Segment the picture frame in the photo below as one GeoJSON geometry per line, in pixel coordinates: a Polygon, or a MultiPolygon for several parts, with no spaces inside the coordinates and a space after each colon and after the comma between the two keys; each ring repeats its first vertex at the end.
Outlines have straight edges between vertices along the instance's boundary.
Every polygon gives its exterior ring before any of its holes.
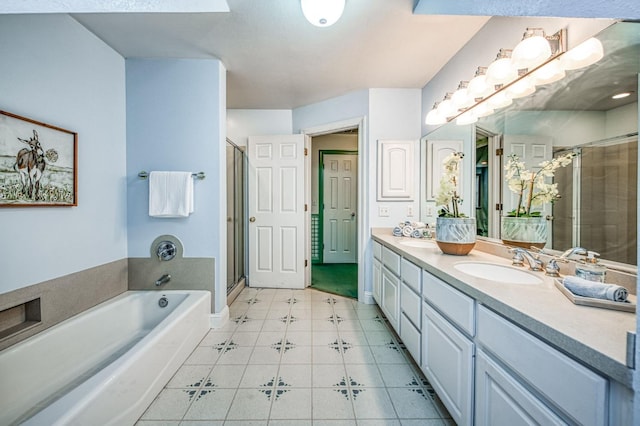
{"type": "Polygon", "coordinates": [[[0,110],[0,207],[73,207],[78,205],[77,196],[77,133],[51,125],[0,110]]]}

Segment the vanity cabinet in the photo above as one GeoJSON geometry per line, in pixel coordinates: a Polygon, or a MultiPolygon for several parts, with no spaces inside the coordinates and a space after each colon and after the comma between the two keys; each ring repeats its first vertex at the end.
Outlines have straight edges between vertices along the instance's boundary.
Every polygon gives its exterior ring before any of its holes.
{"type": "Polygon", "coordinates": [[[397,331],[399,330],[400,316],[399,318],[400,286],[400,256],[386,247],[382,246],[382,263],[381,286],[381,301],[380,306],[393,328],[397,331]]]}
{"type": "Polygon", "coordinates": [[[478,349],[476,357],[476,377],[475,426],[511,425],[526,425],[530,424],[551,425],[562,425],[566,424],[542,402],[481,349],[478,349]]]}
{"type": "Polygon", "coordinates": [[[425,375],[458,425],[473,425],[474,365],[474,344],[472,340],[474,329],[474,301],[427,272],[423,270],[422,343],[422,360],[421,367],[425,375]]]}
{"type": "Polygon", "coordinates": [[[381,305],[381,297],[382,293],[381,289],[382,277],[382,246],[380,243],[373,241],[373,251],[374,255],[373,264],[373,297],[375,301],[378,305],[381,305]]]}
{"type": "MultiPolygon", "coordinates": [[[[547,407],[554,409],[561,418],[565,418],[571,423],[593,426],[608,424],[607,412],[608,398],[608,381],[494,312],[481,305],[478,310],[478,330],[477,343],[494,359],[513,372],[511,378],[534,390],[547,407]]],[[[499,408],[483,400],[483,380],[479,380],[477,392],[478,409],[491,412],[482,414],[489,417],[499,414],[494,412],[499,408]]],[[[529,402],[534,403],[534,397],[530,397],[529,402]]]]}
{"type": "Polygon", "coordinates": [[[402,259],[401,268],[400,309],[400,326],[399,335],[409,352],[419,365],[421,361],[421,288],[421,268],[406,259],[402,259]]]}

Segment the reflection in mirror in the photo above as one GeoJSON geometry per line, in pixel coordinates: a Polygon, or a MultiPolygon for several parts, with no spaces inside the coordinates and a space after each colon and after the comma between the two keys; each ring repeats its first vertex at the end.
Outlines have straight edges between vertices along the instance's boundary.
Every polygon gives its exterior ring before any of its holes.
{"type": "MultiPolygon", "coordinates": [[[[517,153],[534,166],[543,160],[572,151],[579,153],[571,166],[557,170],[554,178],[562,198],[542,213],[549,218],[547,247],[560,251],[579,245],[601,254],[602,259],[635,265],[637,246],[637,188],[638,78],[640,71],[640,23],[622,22],[611,26],[597,36],[604,46],[605,58],[586,68],[566,71],[566,77],[554,83],[538,86],[534,94],[515,100],[512,105],[480,120],[474,125],[475,135],[464,148],[475,155],[475,171],[469,193],[477,220],[479,234],[500,239],[500,215],[514,208],[512,196],[502,179],[503,164],[510,153],[517,153]],[[612,99],[615,94],[630,92],[628,97],[612,99]],[[496,150],[501,148],[502,156],[496,157],[496,150]]],[[[449,122],[424,139],[441,139],[458,126],[449,122]]]]}

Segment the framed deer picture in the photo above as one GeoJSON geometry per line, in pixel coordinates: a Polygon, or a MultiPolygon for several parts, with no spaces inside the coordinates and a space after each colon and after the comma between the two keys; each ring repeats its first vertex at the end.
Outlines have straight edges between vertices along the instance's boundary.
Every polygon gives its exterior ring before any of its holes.
{"type": "Polygon", "coordinates": [[[59,206],[77,206],[77,133],[0,110],[0,207],[36,207],[59,206]]]}

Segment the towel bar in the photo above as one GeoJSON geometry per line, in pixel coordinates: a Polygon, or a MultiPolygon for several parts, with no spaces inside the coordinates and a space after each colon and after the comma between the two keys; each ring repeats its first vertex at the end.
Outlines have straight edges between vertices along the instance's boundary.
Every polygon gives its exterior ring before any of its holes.
{"type": "MultiPolygon", "coordinates": [[[[203,178],[204,180],[206,176],[204,172],[200,172],[196,173],[192,173],[192,177],[202,180],[203,178]]],[[[145,171],[142,171],[138,173],[139,178],[143,179],[147,179],[149,175],[149,173],[145,171]]]]}

